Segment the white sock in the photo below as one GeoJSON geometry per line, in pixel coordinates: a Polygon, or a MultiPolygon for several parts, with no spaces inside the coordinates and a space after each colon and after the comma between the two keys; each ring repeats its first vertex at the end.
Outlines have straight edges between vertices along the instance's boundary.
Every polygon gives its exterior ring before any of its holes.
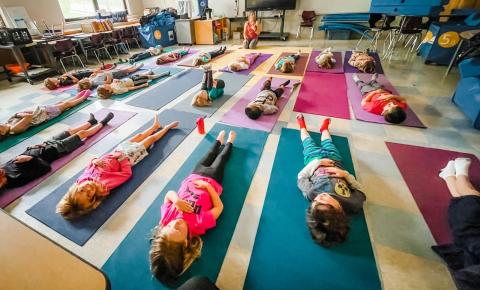
{"type": "Polygon", "coordinates": [[[467,176],[468,176],[469,168],[471,163],[471,159],[469,158],[456,158],[455,161],[455,168],[456,176],[462,175],[467,176]]]}
{"type": "Polygon", "coordinates": [[[442,179],[446,180],[446,178],[451,176],[455,176],[456,172],[455,167],[455,161],[451,160],[450,160],[444,168],[440,171],[439,175],[442,179]]]}

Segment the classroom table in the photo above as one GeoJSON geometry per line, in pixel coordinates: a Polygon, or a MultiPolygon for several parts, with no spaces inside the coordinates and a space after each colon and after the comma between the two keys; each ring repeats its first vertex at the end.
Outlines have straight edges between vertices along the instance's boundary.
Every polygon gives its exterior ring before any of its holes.
{"type": "Polygon", "coordinates": [[[0,209],[0,259],[1,263],[0,272],[0,289],[45,290],[57,289],[68,290],[87,289],[91,290],[102,289],[110,289],[110,284],[105,274],[90,264],[40,234],[8,214],[4,211],[0,209]]]}

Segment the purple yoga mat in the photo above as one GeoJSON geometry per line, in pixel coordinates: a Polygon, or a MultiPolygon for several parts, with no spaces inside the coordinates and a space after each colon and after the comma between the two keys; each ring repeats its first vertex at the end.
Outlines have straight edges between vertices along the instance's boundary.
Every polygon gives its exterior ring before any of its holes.
{"type": "Polygon", "coordinates": [[[245,75],[247,75],[253,71],[259,66],[273,55],[274,54],[260,54],[255,61],[251,66],[249,69],[237,72],[233,72],[229,70],[228,66],[221,69],[219,71],[231,73],[235,73],[245,75]]]}
{"type": "Polygon", "coordinates": [[[137,113],[108,109],[102,109],[93,114],[99,120],[104,118],[109,112],[113,112],[115,116],[110,122],[95,135],[85,141],[84,145],[67,155],[55,161],[51,165],[51,171],[45,175],[21,187],[11,189],[7,189],[0,193],[0,207],[3,208],[20,197],[40,183],[76,157],[124,123],[134,116],[137,113]]]}
{"type": "Polygon", "coordinates": [[[449,204],[451,199],[451,195],[443,179],[438,176],[439,171],[446,166],[447,162],[456,158],[463,157],[471,158],[472,162],[469,173],[470,179],[475,188],[480,188],[480,161],[474,155],[465,153],[422,147],[387,142],[386,144],[421,212],[437,244],[447,244],[452,242],[452,238],[447,220],[447,213],[449,204]]]}
{"type": "MultiPolygon", "coordinates": [[[[193,59],[194,58],[190,58],[186,60],[184,60],[182,61],[177,63],[178,66],[195,67],[197,66],[192,65],[193,59]]],[[[232,52],[231,50],[227,50],[222,54],[217,56],[211,59],[209,63],[210,63],[232,52]]]]}
{"type": "MultiPolygon", "coordinates": [[[[222,118],[220,122],[236,126],[248,128],[269,132],[271,131],[276,123],[278,118],[291,95],[292,91],[292,84],[296,81],[291,79],[291,83],[286,87],[285,91],[281,97],[277,102],[278,111],[276,114],[268,115],[262,115],[258,120],[253,120],[247,117],[245,113],[245,108],[249,102],[253,101],[258,93],[260,92],[264,82],[268,78],[264,77],[253,86],[222,118]]],[[[273,78],[272,83],[272,88],[275,88],[288,79],[281,78],[273,78]]]]}
{"type": "MultiPolygon", "coordinates": [[[[368,122],[378,123],[385,124],[393,124],[386,122],[383,116],[374,114],[366,111],[361,107],[362,95],[359,89],[352,78],[353,74],[351,73],[346,73],[345,75],[347,86],[347,92],[350,103],[353,112],[356,119],[368,122]]],[[[426,127],[417,116],[410,107],[407,107],[406,113],[407,117],[403,123],[394,125],[410,126],[409,127],[427,128],[426,127]]],[[[378,82],[383,85],[386,89],[390,91],[394,94],[398,95],[397,91],[384,75],[378,75],[378,82]]],[[[358,75],[361,80],[365,81],[369,81],[373,74],[358,74],[358,75]]]]}
{"type": "Polygon", "coordinates": [[[335,65],[332,69],[328,69],[320,68],[316,62],[315,63],[315,58],[322,52],[320,51],[312,51],[307,67],[306,71],[308,72],[312,72],[333,73],[343,73],[344,71],[341,52],[333,52],[334,57],[336,61],[335,65]]]}
{"type": "Polygon", "coordinates": [[[299,94],[294,107],[294,111],[313,114],[345,119],[350,119],[350,116],[345,79],[344,74],[317,73],[312,72],[306,72],[301,86],[299,94]]]}
{"type": "MultiPolygon", "coordinates": [[[[344,72],[347,73],[363,73],[356,68],[348,64],[348,60],[349,60],[352,54],[352,51],[347,51],[345,52],[344,61],[344,72]]],[[[382,67],[380,58],[378,54],[374,52],[370,52],[370,54],[375,60],[375,72],[379,74],[383,74],[384,72],[382,67]]]]}

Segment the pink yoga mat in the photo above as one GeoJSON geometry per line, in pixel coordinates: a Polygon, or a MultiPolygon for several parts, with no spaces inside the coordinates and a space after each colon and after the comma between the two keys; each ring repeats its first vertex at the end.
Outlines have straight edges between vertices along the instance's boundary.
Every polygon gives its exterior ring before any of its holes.
{"type": "Polygon", "coordinates": [[[350,119],[350,116],[345,79],[343,74],[320,73],[310,72],[306,72],[301,86],[299,94],[294,107],[293,111],[346,119],[350,119]]]}
{"type": "MultiPolygon", "coordinates": [[[[188,59],[177,63],[178,66],[183,66],[192,67],[196,67],[192,65],[193,59],[193,57],[188,59]]],[[[226,50],[224,53],[211,59],[210,63],[211,62],[214,61],[232,52],[231,50],[226,50]]]]}
{"type": "Polygon", "coordinates": [[[54,89],[56,90],[49,90],[48,88],[44,87],[41,88],[41,90],[47,92],[52,95],[57,95],[62,94],[62,93],[71,89],[74,88],[75,85],[70,85],[68,86],[61,87],[54,89]]]}
{"type": "Polygon", "coordinates": [[[233,72],[229,70],[228,66],[221,69],[219,71],[225,72],[234,73],[245,75],[247,75],[253,71],[260,65],[267,60],[273,55],[271,54],[260,54],[255,61],[250,67],[249,69],[237,72],[233,72]]]}
{"type": "MultiPolygon", "coordinates": [[[[221,122],[235,126],[249,128],[269,132],[271,131],[276,123],[278,118],[291,95],[292,91],[292,84],[297,81],[291,79],[291,83],[286,87],[285,91],[281,97],[277,102],[277,106],[279,109],[277,113],[272,115],[262,115],[258,120],[253,120],[247,117],[245,113],[245,108],[249,102],[253,101],[258,93],[260,92],[264,82],[268,78],[264,77],[249,90],[222,118],[221,122]]],[[[275,88],[279,85],[287,80],[283,78],[273,78],[272,83],[272,88],[275,88]]]]}
{"type": "MultiPolygon", "coordinates": [[[[184,58],[187,58],[198,52],[200,50],[194,49],[190,49],[188,54],[181,58],[176,61],[175,61],[168,63],[162,64],[159,66],[168,66],[177,64],[187,60],[184,58]]],[[[158,56],[154,56],[156,57],[153,57],[147,61],[146,60],[145,65],[150,66],[158,66],[158,64],[156,62],[158,58],[158,56]]]]}
{"type": "Polygon", "coordinates": [[[333,73],[343,73],[344,71],[343,64],[342,60],[343,60],[341,52],[333,52],[334,57],[336,61],[335,65],[332,69],[328,69],[320,68],[316,62],[315,63],[315,58],[322,52],[320,51],[312,51],[306,70],[308,72],[312,72],[333,73]]]}
{"type": "Polygon", "coordinates": [[[67,155],[55,161],[51,165],[51,171],[45,175],[21,187],[0,191],[0,207],[3,208],[20,197],[50,176],[69,162],[117,128],[134,116],[137,113],[108,109],[102,109],[94,113],[96,119],[101,120],[110,112],[114,112],[115,116],[101,131],[85,141],[84,145],[67,155]]]}
{"type": "Polygon", "coordinates": [[[386,144],[420,210],[433,236],[438,244],[447,244],[452,242],[452,238],[448,224],[447,217],[447,211],[451,199],[451,195],[443,179],[438,176],[439,171],[446,166],[447,162],[456,158],[463,157],[471,158],[472,162],[469,173],[472,184],[478,189],[480,186],[480,161],[474,155],[465,153],[422,147],[387,142],[386,144]]]}
{"type": "MultiPolygon", "coordinates": [[[[385,121],[384,117],[380,115],[373,114],[362,109],[361,105],[362,97],[360,90],[357,86],[352,77],[354,75],[351,73],[346,73],[345,75],[347,86],[347,92],[350,103],[353,112],[356,119],[368,122],[378,123],[385,124],[392,124],[385,121]]],[[[417,116],[409,106],[406,111],[407,117],[403,123],[394,125],[410,126],[411,127],[426,128],[426,127],[417,116]]],[[[378,77],[378,82],[384,86],[385,88],[393,93],[398,95],[398,93],[392,84],[388,80],[384,75],[380,74],[378,77]]],[[[366,81],[366,82],[370,80],[373,74],[357,74],[361,80],[366,81]]]]}
{"type": "MultiPolygon", "coordinates": [[[[347,51],[345,52],[344,61],[344,72],[347,73],[363,73],[356,68],[350,65],[349,64],[348,62],[352,54],[352,51],[347,51]]],[[[382,67],[380,58],[378,54],[374,52],[372,52],[368,54],[371,55],[375,60],[375,72],[379,74],[383,74],[384,72],[382,67]]]]}
{"type": "MultiPolygon", "coordinates": [[[[294,70],[292,73],[283,73],[275,69],[275,64],[272,65],[272,66],[266,74],[279,75],[286,77],[291,76],[303,76],[307,65],[309,54],[307,53],[301,53],[300,57],[296,62],[294,70]]],[[[282,57],[294,54],[294,52],[285,52],[280,55],[275,62],[275,63],[282,57]]]]}

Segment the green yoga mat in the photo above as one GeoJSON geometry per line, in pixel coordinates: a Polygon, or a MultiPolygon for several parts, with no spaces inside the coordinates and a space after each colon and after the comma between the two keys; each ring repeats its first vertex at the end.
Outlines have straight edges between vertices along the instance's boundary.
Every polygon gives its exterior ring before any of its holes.
{"type": "MultiPolygon", "coordinates": [[[[351,228],[347,241],[343,244],[335,246],[329,249],[324,248],[313,242],[306,224],[305,213],[309,204],[297,187],[297,174],[303,167],[302,144],[300,140],[300,131],[284,128],[282,131],[272,171],[265,201],[245,283],[243,289],[300,289],[304,290],[333,289],[363,289],[368,290],[381,289],[380,283],[368,231],[363,212],[352,217],[350,223],[351,228]]],[[[354,170],[347,138],[333,136],[333,141],[343,156],[345,168],[354,175],[354,170]]],[[[317,133],[310,133],[314,140],[319,141],[321,135],[317,133]]]]}
{"type": "Polygon", "coordinates": [[[62,120],[63,120],[75,113],[84,108],[94,101],[86,100],[78,105],[64,112],[60,115],[48,121],[37,126],[31,127],[26,131],[20,134],[12,135],[8,137],[2,141],[0,141],[0,153],[1,153],[18,144],[33,136],[43,130],[62,120]]]}
{"type": "Polygon", "coordinates": [[[108,276],[113,290],[120,289],[169,289],[152,277],[149,268],[149,251],[150,245],[149,240],[152,230],[158,223],[160,219],[160,208],[167,190],[178,190],[183,179],[189,175],[196,164],[210,148],[220,130],[234,130],[238,133],[231,156],[226,166],[223,184],[223,192],[221,196],[224,206],[224,211],[217,222],[217,226],[206,233],[202,238],[204,243],[201,257],[195,261],[189,270],[177,282],[182,283],[192,276],[206,276],[214,282],[217,278],[233,233],[252,179],[257,167],[268,133],[249,129],[233,127],[221,124],[216,124],[162,191],[145,213],[114,252],[102,268],[108,276]]]}

